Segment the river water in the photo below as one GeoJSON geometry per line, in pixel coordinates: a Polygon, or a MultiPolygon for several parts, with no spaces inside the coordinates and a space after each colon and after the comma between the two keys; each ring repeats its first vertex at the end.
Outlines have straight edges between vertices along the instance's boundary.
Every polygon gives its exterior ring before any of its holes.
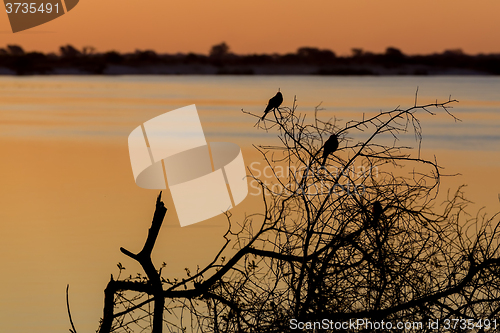
{"type": "MultiPolygon", "coordinates": [[[[500,78],[480,76],[424,77],[212,76],[36,76],[32,77],[0,77],[0,332],[12,333],[34,331],[41,333],[67,332],[69,325],[65,306],[65,288],[69,283],[73,319],[80,333],[96,330],[102,312],[103,292],[110,275],[119,273],[116,264],[120,261],[126,268],[125,274],[134,274],[141,269],[118,251],[121,245],[135,252],[142,246],[150,223],[157,191],[141,189],[135,185],[131,170],[127,144],[128,134],[143,122],[165,112],[187,105],[196,104],[207,141],[227,141],[236,143],[242,148],[246,166],[264,164],[252,145],[277,143],[276,132],[260,130],[253,126],[256,118],[245,114],[241,110],[260,115],[271,97],[280,89],[284,96],[284,106],[291,106],[295,95],[299,111],[311,120],[315,106],[321,104],[320,118],[327,120],[336,118],[338,124],[382,111],[412,107],[418,86],[418,104],[457,99],[450,111],[462,121],[456,121],[442,110],[431,109],[436,115],[421,114],[423,132],[422,155],[431,158],[435,155],[447,174],[461,174],[443,180],[442,191],[454,190],[461,184],[467,184],[466,195],[472,202],[470,212],[474,215],[482,206],[489,216],[499,210],[500,176],[500,78]]],[[[222,237],[226,224],[222,216],[181,229],[167,192],[165,199],[168,212],[154,252],[154,261],[168,263],[163,275],[183,277],[185,266],[193,270],[209,261],[223,242],[222,237]]],[[[262,207],[257,196],[250,196],[232,212],[235,216],[259,211],[262,207]]]]}

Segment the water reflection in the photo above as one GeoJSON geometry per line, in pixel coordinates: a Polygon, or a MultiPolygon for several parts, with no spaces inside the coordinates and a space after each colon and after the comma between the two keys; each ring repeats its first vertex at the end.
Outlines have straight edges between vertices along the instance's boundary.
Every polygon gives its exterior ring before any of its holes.
{"type": "MultiPolygon", "coordinates": [[[[463,122],[455,122],[443,112],[434,117],[422,114],[423,140],[422,151],[428,159],[436,155],[446,174],[462,173],[461,177],[443,178],[442,193],[463,183],[469,184],[466,194],[478,207],[487,206],[489,214],[498,208],[500,159],[498,130],[500,123],[500,77],[285,77],[136,76],[132,77],[0,77],[0,147],[2,154],[0,200],[0,260],[4,274],[0,286],[0,332],[26,332],[36,327],[37,332],[51,332],[68,329],[64,297],[65,284],[70,283],[73,315],[80,331],[95,330],[102,310],[102,292],[111,272],[117,273],[116,262],[123,262],[128,275],[140,271],[117,250],[122,246],[133,249],[141,244],[150,222],[157,192],[139,189],[134,183],[128,158],[127,135],[139,124],[169,110],[196,103],[208,141],[231,141],[241,146],[246,165],[262,160],[251,145],[276,142],[276,133],[253,128],[256,119],[242,114],[241,109],[261,116],[271,94],[280,88],[284,96],[283,105],[291,105],[295,93],[300,111],[312,118],[314,107],[321,103],[323,119],[337,119],[338,124],[383,110],[412,106],[417,85],[420,103],[431,103],[437,99],[446,100],[451,94],[461,102],[452,110],[463,122]]],[[[194,268],[209,261],[222,242],[221,235],[227,223],[222,219],[215,219],[185,228],[180,228],[173,208],[168,211],[153,260],[167,262],[167,269],[172,276],[184,274],[184,267],[194,268]]],[[[236,216],[261,210],[260,197],[250,196],[246,202],[231,211],[236,216]]],[[[415,145],[414,136],[402,137],[408,145],[415,145]]],[[[173,207],[167,192],[164,197],[167,207],[173,207]]]]}

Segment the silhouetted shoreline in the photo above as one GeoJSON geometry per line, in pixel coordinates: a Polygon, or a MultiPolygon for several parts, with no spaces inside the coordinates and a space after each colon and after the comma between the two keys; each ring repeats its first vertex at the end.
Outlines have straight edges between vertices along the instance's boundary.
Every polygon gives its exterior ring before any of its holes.
{"type": "Polygon", "coordinates": [[[280,54],[259,54],[237,55],[230,52],[226,43],[213,46],[208,55],[190,53],[186,54],[159,54],[150,50],[122,54],[114,51],[98,53],[91,48],[77,49],[70,45],[61,47],[59,54],[52,53],[26,52],[18,45],[9,45],[5,48],[0,48],[0,75],[137,75],[152,74],[183,75],[187,74],[226,75],[500,75],[500,54],[467,55],[458,49],[426,55],[406,55],[396,48],[389,48],[383,53],[378,54],[353,48],[351,56],[337,56],[333,51],[308,47],[299,48],[296,53],[280,54]]]}

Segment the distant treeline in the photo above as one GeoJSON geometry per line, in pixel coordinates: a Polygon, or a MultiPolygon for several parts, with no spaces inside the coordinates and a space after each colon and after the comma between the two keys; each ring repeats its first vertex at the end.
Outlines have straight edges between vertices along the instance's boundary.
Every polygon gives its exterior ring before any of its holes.
{"type": "Polygon", "coordinates": [[[160,54],[150,50],[122,54],[114,51],[99,53],[89,46],[80,50],[70,45],[60,47],[59,54],[51,53],[25,52],[21,46],[11,45],[0,49],[0,74],[24,75],[45,74],[219,74],[239,74],[248,75],[255,74],[364,75],[451,75],[455,74],[500,75],[500,54],[467,55],[459,49],[426,55],[406,55],[396,48],[390,47],[383,53],[374,53],[354,48],[351,56],[338,56],[331,50],[308,47],[301,47],[295,53],[281,54],[258,54],[238,55],[231,52],[227,44],[221,43],[212,47],[208,55],[191,53],[185,54],[160,54]]]}

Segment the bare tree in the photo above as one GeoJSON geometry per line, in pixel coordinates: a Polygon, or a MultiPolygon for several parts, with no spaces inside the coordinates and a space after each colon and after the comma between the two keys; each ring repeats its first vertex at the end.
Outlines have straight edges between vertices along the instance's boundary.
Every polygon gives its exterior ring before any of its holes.
{"type": "Polygon", "coordinates": [[[151,262],[150,253],[166,210],[158,197],[153,225],[143,250],[136,255],[122,249],[125,254],[141,263],[147,275],[119,280],[112,277],[105,292],[105,308],[99,332],[161,331],[162,327],[171,332],[288,332],[305,323],[318,331],[334,331],[335,323],[357,322],[361,326],[343,328],[344,332],[372,331],[377,323],[391,324],[394,332],[464,331],[463,325],[481,332],[497,324],[494,320],[500,309],[499,262],[499,225],[494,217],[487,219],[483,216],[472,218],[463,213],[467,203],[461,188],[449,195],[443,206],[436,207],[436,196],[439,191],[441,169],[435,160],[426,160],[409,148],[397,144],[397,137],[405,132],[413,132],[419,144],[422,138],[418,112],[434,114],[431,108],[448,112],[455,99],[419,106],[416,97],[414,107],[383,112],[368,118],[342,123],[334,119],[324,121],[318,118],[318,107],[311,121],[297,111],[296,104],[278,109],[265,122],[267,129],[278,132],[279,145],[257,147],[275,175],[273,188],[255,177],[261,186],[265,212],[251,215],[241,221],[235,221],[227,214],[229,227],[224,237],[226,241],[211,263],[181,279],[164,278],[151,262]],[[321,167],[322,148],[327,138],[335,133],[341,142],[338,150],[328,157],[325,167],[321,167]],[[383,136],[394,137],[393,144],[383,144],[383,136]],[[281,173],[278,165],[294,172],[281,173]],[[397,167],[410,172],[396,172],[397,167]],[[439,327],[431,326],[439,319],[439,327]],[[401,323],[414,326],[399,327],[401,323]]]}

